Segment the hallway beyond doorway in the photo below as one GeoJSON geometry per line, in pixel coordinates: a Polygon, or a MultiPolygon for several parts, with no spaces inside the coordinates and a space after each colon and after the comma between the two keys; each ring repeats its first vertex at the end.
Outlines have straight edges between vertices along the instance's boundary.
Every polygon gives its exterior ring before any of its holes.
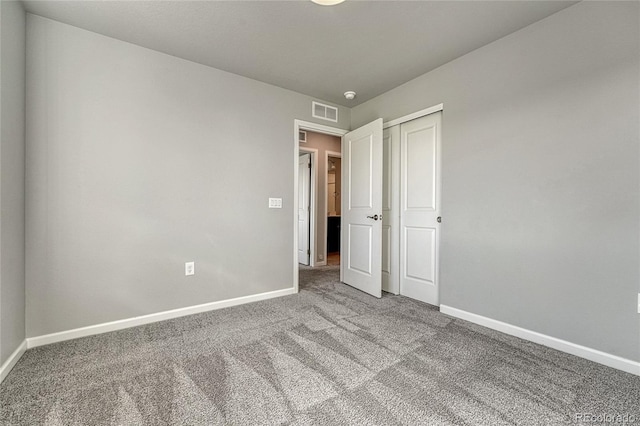
{"type": "Polygon", "coordinates": [[[338,265],[340,265],[340,253],[338,252],[327,253],[327,266],[338,265]]]}

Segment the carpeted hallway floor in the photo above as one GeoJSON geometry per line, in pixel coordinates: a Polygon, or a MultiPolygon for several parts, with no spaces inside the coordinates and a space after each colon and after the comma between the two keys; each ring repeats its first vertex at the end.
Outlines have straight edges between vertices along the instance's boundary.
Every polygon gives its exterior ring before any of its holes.
{"type": "Polygon", "coordinates": [[[640,378],[446,316],[429,306],[403,297],[386,295],[378,300],[338,282],[337,266],[301,270],[301,292],[295,295],[28,350],[0,387],[0,422],[4,425],[162,425],[262,424],[329,425],[447,425],[530,425],[595,424],[576,420],[576,414],[635,416],[635,422],[640,422],[640,378]]]}

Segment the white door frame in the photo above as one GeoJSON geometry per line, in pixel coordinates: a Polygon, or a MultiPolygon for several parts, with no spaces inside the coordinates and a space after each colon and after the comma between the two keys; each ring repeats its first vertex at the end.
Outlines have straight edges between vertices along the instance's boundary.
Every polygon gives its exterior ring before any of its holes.
{"type": "MultiPolygon", "coordinates": [[[[328,235],[328,217],[326,213],[323,221],[325,221],[324,232],[324,239],[325,243],[324,250],[324,258],[326,262],[328,251],[326,242],[328,235]]],[[[325,157],[324,161],[328,166],[328,161],[329,157],[333,157],[342,158],[342,152],[329,151],[325,151],[325,157]]],[[[325,207],[324,211],[328,213],[328,185],[325,185],[324,191],[325,207]]],[[[328,180],[328,168],[327,171],[327,178],[326,183],[328,180]]]]}
{"type": "MultiPolygon", "coordinates": [[[[292,223],[294,232],[293,239],[293,285],[295,292],[299,292],[299,272],[297,246],[298,244],[298,226],[297,222],[298,202],[298,157],[301,150],[307,152],[313,152],[313,149],[301,147],[298,139],[300,130],[306,130],[341,137],[349,132],[347,130],[328,126],[311,122],[295,119],[293,136],[294,172],[293,178],[294,184],[293,213],[293,219],[292,223]]],[[[313,239],[311,251],[312,253],[311,264],[315,266],[315,239],[313,239]]],[[[315,159],[312,163],[312,169],[317,170],[317,150],[315,150],[315,155],[311,154],[315,159]]],[[[312,172],[312,191],[314,191],[316,179],[316,172],[312,172]]],[[[315,200],[316,192],[311,197],[312,205],[317,206],[315,200]]],[[[315,227],[315,215],[314,208],[312,208],[312,222],[315,227]]],[[[311,235],[316,234],[313,231],[311,235]]]]}
{"type": "Polygon", "coordinates": [[[306,153],[310,154],[311,173],[310,186],[310,200],[309,231],[309,239],[310,261],[309,265],[312,267],[316,266],[315,261],[316,256],[315,251],[316,218],[317,192],[316,188],[317,184],[317,163],[318,151],[317,149],[300,147],[299,152],[302,153],[306,153]]]}
{"type": "Polygon", "coordinates": [[[416,119],[428,115],[438,112],[443,111],[444,107],[443,103],[437,105],[409,114],[393,120],[388,121],[383,123],[383,129],[384,129],[416,119]]]}

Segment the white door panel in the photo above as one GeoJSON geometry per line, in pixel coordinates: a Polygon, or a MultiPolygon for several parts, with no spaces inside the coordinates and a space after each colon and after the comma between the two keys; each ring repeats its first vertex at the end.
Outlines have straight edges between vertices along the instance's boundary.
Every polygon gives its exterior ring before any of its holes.
{"type": "Polygon", "coordinates": [[[435,280],[434,255],[435,229],[405,227],[405,236],[404,240],[405,244],[405,279],[409,279],[419,281],[426,284],[434,284],[435,280]]]}
{"type": "Polygon", "coordinates": [[[385,286],[385,276],[388,277],[392,270],[391,263],[391,257],[390,253],[392,249],[391,246],[391,227],[383,224],[382,229],[382,262],[383,284],[383,290],[386,291],[385,286]]]}
{"type": "Polygon", "coordinates": [[[366,135],[358,139],[349,142],[349,160],[348,164],[350,172],[349,177],[349,185],[352,190],[349,193],[348,199],[349,201],[348,205],[349,209],[370,209],[374,206],[372,205],[373,153],[373,139],[372,135],[366,135]]]}
{"type": "Polygon", "coordinates": [[[310,165],[310,154],[306,153],[299,156],[298,181],[298,263],[305,265],[310,265],[310,191],[311,174],[310,165]]]}
{"type": "Polygon", "coordinates": [[[348,268],[371,277],[372,273],[372,267],[373,231],[372,226],[368,225],[349,224],[348,240],[349,244],[348,268]]]}
{"type": "Polygon", "coordinates": [[[401,294],[435,305],[439,305],[438,272],[438,261],[440,225],[438,219],[440,212],[440,152],[441,138],[440,133],[441,113],[435,113],[400,125],[401,174],[400,249],[400,282],[401,294]]]}
{"type": "Polygon", "coordinates": [[[382,290],[398,295],[400,291],[399,282],[399,256],[400,248],[399,229],[400,171],[400,125],[383,130],[383,196],[382,207],[383,211],[382,258],[382,290]]]}
{"type": "Polygon", "coordinates": [[[403,169],[403,178],[405,185],[405,210],[416,209],[435,209],[435,181],[434,170],[436,169],[435,162],[435,123],[433,126],[415,131],[405,133],[406,140],[404,145],[406,152],[406,163],[403,169]]]}
{"type": "Polygon", "coordinates": [[[341,265],[341,278],[343,282],[377,297],[381,297],[382,285],[382,221],[378,219],[382,213],[382,118],[342,136],[342,165],[343,199],[341,234],[341,254],[343,258],[341,265]]]}
{"type": "Polygon", "coordinates": [[[382,202],[383,211],[387,212],[392,210],[392,163],[393,159],[391,129],[385,129],[383,133],[383,179],[382,202]]]}

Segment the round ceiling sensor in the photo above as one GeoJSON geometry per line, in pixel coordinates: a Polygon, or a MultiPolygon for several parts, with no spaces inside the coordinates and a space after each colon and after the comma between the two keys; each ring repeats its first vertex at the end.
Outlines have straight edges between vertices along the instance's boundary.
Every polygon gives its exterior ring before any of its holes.
{"type": "Polygon", "coordinates": [[[346,0],[310,0],[313,2],[319,5],[326,6],[331,6],[336,5],[341,3],[346,0]]]}
{"type": "Polygon", "coordinates": [[[349,100],[352,100],[356,97],[356,93],[353,91],[348,91],[344,93],[345,98],[349,100]]]}

